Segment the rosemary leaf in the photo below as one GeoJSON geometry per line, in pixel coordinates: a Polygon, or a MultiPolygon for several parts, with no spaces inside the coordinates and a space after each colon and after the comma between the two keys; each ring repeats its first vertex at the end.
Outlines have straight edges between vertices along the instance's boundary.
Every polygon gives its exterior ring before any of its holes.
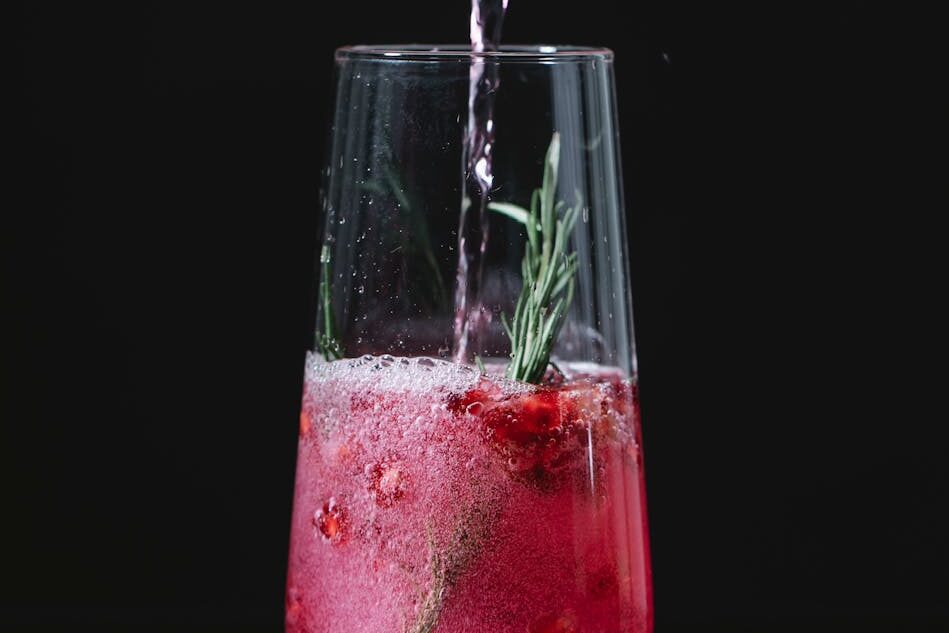
{"type": "Polygon", "coordinates": [[[511,359],[506,372],[508,378],[533,383],[540,383],[550,362],[550,354],[573,297],[577,258],[576,253],[567,253],[568,241],[578,218],[582,202],[578,191],[576,206],[568,207],[564,201],[555,201],[560,157],[560,138],[558,133],[554,133],[545,157],[542,187],[532,192],[530,210],[508,203],[489,203],[488,208],[525,226],[527,241],[522,266],[522,287],[511,322],[502,313],[502,324],[511,342],[511,359]]]}

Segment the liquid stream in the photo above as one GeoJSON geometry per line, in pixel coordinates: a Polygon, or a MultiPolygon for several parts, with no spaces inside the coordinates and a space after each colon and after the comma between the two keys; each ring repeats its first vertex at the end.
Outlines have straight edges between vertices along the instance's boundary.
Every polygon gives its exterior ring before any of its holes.
{"type": "Polygon", "coordinates": [[[468,116],[463,149],[464,160],[463,191],[459,227],[459,258],[456,283],[454,358],[460,362],[469,361],[479,348],[479,332],[487,315],[480,303],[480,290],[483,273],[483,261],[490,233],[487,206],[493,181],[494,107],[495,95],[500,85],[497,64],[477,54],[487,51],[496,51],[499,45],[504,17],[509,0],[472,0],[470,27],[472,58],[469,73],[468,116]]]}

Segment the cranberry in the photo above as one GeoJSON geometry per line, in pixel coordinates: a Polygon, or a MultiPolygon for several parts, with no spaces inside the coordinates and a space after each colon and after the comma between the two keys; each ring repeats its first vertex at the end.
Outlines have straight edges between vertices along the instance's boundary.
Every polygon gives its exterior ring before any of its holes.
{"type": "Polygon", "coordinates": [[[404,467],[397,461],[385,460],[370,467],[368,472],[369,478],[369,490],[378,505],[384,508],[390,507],[404,496],[407,484],[407,479],[404,467]]]}
{"type": "Polygon", "coordinates": [[[564,422],[562,413],[558,405],[558,393],[552,390],[545,390],[525,397],[515,399],[490,411],[484,416],[485,424],[496,443],[509,443],[521,447],[526,447],[541,444],[562,428],[564,422]]]}
{"type": "Polygon", "coordinates": [[[317,510],[313,518],[313,525],[318,528],[324,539],[324,540],[333,544],[338,544],[342,542],[347,519],[344,509],[336,502],[335,498],[331,498],[328,502],[324,503],[321,509],[317,510]]]}
{"type": "Polygon", "coordinates": [[[554,470],[570,457],[567,447],[575,430],[577,414],[573,401],[567,397],[562,397],[565,392],[563,388],[543,387],[524,395],[504,396],[497,385],[484,379],[477,388],[449,398],[448,408],[459,415],[471,415],[481,419],[486,439],[505,462],[508,468],[515,476],[546,484],[552,480],[554,470]]]}
{"type": "Polygon", "coordinates": [[[300,417],[300,436],[302,437],[308,435],[312,425],[310,416],[305,410],[301,410],[300,417]]]}
{"type": "Polygon", "coordinates": [[[472,405],[479,404],[483,407],[497,400],[501,395],[500,387],[488,380],[482,379],[478,386],[462,394],[453,393],[449,395],[447,402],[447,408],[453,413],[457,415],[468,413],[477,416],[480,412],[477,407],[470,411],[472,405]]]}

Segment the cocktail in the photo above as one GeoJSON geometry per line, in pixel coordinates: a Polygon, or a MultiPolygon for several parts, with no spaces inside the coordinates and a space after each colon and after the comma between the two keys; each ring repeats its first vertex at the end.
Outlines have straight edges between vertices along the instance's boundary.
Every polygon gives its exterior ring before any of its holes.
{"type": "Polygon", "coordinates": [[[287,592],[287,632],[621,632],[646,633],[652,630],[651,586],[637,393],[610,51],[589,48],[511,47],[473,53],[464,47],[347,47],[337,53],[337,98],[323,193],[325,220],[319,259],[319,304],[314,346],[306,360],[287,592]],[[471,90],[486,76],[495,93],[485,116],[472,116],[471,90]],[[480,120],[484,125],[479,138],[470,128],[480,120]]]}

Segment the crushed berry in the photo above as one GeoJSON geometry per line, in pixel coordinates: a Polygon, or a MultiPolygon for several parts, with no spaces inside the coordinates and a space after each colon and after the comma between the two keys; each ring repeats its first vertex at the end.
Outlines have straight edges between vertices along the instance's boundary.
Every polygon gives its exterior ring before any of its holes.
{"type": "Polygon", "coordinates": [[[502,396],[498,387],[486,380],[473,390],[449,398],[449,409],[460,415],[471,415],[481,419],[486,439],[502,458],[513,475],[540,483],[549,483],[556,469],[569,458],[569,447],[577,445],[573,441],[579,416],[571,399],[563,396],[564,388],[543,387],[524,395],[502,396]]]}
{"type": "Polygon", "coordinates": [[[313,525],[318,528],[324,539],[324,540],[333,544],[338,544],[342,542],[347,521],[344,509],[336,502],[335,498],[331,498],[328,502],[324,503],[321,509],[317,510],[313,518],[313,525]]]}
{"type": "Polygon", "coordinates": [[[397,461],[391,461],[387,460],[373,465],[369,469],[369,490],[378,506],[385,508],[390,507],[404,496],[407,485],[407,479],[404,467],[397,461]]]}
{"type": "Polygon", "coordinates": [[[303,409],[300,414],[300,437],[308,435],[312,425],[310,415],[303,409]]]}

